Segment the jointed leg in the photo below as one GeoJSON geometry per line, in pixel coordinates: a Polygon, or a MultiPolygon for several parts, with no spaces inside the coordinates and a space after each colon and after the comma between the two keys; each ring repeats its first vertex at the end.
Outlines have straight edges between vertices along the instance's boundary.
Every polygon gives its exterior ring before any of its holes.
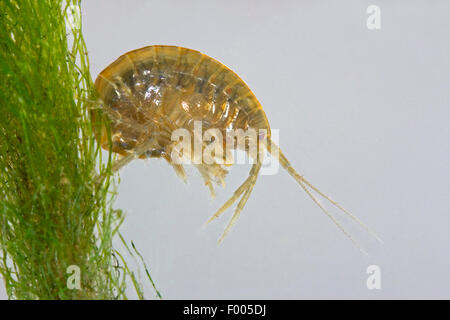
{"type": "Polygon", "coordinates": [[[239,216],[249,197],[254,186],[262,164],[261,162],[255,163],[250,171],[249,176],[234,193],[232,197],[208,220],[208,223],[217,218],[226,210],[238,199],[241,197],[241,199],[238,204],[232,217],[219,241],[220,243],[228,233],[232,226],[236,221],[239,216]]]}
{"type": "Polygon", "coordinates": [[[196,166],[202,177],[206,186],[209,188],[210,192],[212,198],[215,198],[215,192],[214,187],[212,183],[209,175],[207,169],[205,169],[204,165],[196,165],[196,166]]]}
{"type": "Polygon", "coordinates": [[[135,148],[133,152],[121,158],[112,164],[112,171],[115,172],[117,171],[130,162],[135,159],[149,150],[153,147],[155,143],[155,139],[154,138],[150,138],[145,142],[139,145],[135,148]]]}
{"type": "Polygon", "coordinates": [[[254,174],[249,178],[251,178],[247,187],[244,194],[243,195],[237,206],[233,215],[224,232],[220,238],[219,239],[219,244],[229,232],[231,228],[237,220],[249,197],[254,187],[261,165],[261,163],[260,163],[255,165],[259,167],[257,167],[254,174]]]}
{"type": "Polygon", "coordinates": [[[225,202],[217,211],[207,222],[208,223],[212,221],[217,218],[235,202],[242,194],[248,187],[251,181],[256,169],[255,165],[253,165],[251,170],[250,171],[249,176],[241,185],[238,189],[236,189],[232,197],[225,202]]]}
{"type": "Polygon", "coordinates": [[[164,153],[162,156],[173,168],[178,177],[184,181],[186,184],[187,182],[187,176],[183,166],[180,164],[178,164],[174,163],[168,154],[164,153]]]}

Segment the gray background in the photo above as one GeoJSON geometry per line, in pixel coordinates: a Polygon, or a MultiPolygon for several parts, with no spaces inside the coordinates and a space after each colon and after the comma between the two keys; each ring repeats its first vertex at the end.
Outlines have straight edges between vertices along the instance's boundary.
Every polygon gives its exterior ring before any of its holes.
{"type": "MultiPolygon", "coordinates": [[[[241,217],[223,244],[217,246],[217,240],[233,211],[203,229],[203,224],[228,197],[247,175],[248,166],[236,166],[228,177],[226,189],[218,188],[218,197],[212,201],[197,172],[190,170],[189,184],[185,186],[163,160],[136,161],[122,171],[117,206],[128,212],[122,231],[128,241],[133,240],[149,265],[154,279],[165,299],[193,298],[224,299],[381,298],[450,298],[449,201],[450,184],[449,111],[450,61],[449,22],[450,2],[444,1],[97,1],[83,2],[83,27],[90,55],[93,77],[120,55],[130,50],[153,44],[171,44],[196,49],[219,60],[239,74],[254,92],[263,106],[272,127],[280,130],[280,145],[295,167],[321,189],[336,199],[380,234],[386,244],[380,245],[346,218],[341,219],[345,226],[370,253],[368,258],[355,248],[284,171],[272,176],[261,176],[241,217]],[[366,9],[371,3],[381,7],[382,30],[371,31],[366,28],[366,9]],[[373,263],[381,267],[382,290],[368,290],[366,286],[366,268],[373,263]]],[[[154,294],[147,280],[142,276],[147,298],[153,298],[154,294]]]]}

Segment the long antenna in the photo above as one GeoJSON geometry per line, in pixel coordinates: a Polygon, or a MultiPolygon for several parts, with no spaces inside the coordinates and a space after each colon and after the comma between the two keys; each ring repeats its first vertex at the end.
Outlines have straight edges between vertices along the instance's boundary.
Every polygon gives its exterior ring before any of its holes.
{"type": "Polygon", "coordinates": [[[378,241],[378,242],[383,243],[380,237],[358,218],[349,212],[336,202],[313,185],[301,175],[294,169],[289,161],[285,156],[280,149],[274,142],[270,141],[268,149],[272,156],[276,157],[282,166],[296,181],[308,195],[321,209],[334,223],[358,248],[362,252],[367,255],[367,252],[362,249],[360,245],[356,242],[336,219],[327,211],[316,197],[312,193],[307,187],[311,188],[314,191],[327,200],[336,207],[346,214],[359,225],[362,227],[378,241]]]}

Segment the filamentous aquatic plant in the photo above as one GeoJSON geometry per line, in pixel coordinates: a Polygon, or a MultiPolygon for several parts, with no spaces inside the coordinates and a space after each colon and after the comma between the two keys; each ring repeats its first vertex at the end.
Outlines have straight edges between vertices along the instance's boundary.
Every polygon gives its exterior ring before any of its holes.
{"type": "Polygon", "coordinates": [[[90,103],[96,96],[89,70],[87,51],[81,30],[80,16],[73,15],[80,12],[80,1],[70,0],[8,0],[0,2],[0,174],[0,272],[10,299],[125,299],[126,279],[130,276],[140,298],[144,298],[141,287],[133,272],[129,269],[123,256],[112,247],[112,239],[118,235],[118,229],[123,220],[122,211],[112,209],[116,182],[111,178],[112,153],[102,153],[94,138],[95,126],[101,125],[102,117],[95,117],[96,125],[92,122],[90,103]],[[69,271],[72,265],[80,270],[79,289],[68,285],[69,271]]]}

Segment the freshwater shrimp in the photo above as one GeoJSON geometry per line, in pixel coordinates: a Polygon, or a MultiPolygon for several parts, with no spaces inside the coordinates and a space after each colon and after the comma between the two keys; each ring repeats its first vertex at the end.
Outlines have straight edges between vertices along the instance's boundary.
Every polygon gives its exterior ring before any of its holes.
{"type": "MultiPolygon", "coordinates": [[[[172,152],[177,143],[171,139],[174,130],[182,128],[192,132],[194,121],[200,121],[205,128],[216,128],[224,133],[231,129],[247,130],[251,128],[265,131],[267,144],[259,144],[259,148],[264,149],[272,156],[276,155],[280,164],[295,180],[306,193],[333,222],[360,250],[364,251],[342,226],[324,207],[313,192],[322,197],[341,210],[367,231],[377,237],[367,226],[324,193],[317,188],[296,171],[277,145],[271,139],[270,125],[261,105],[251,90],[238,75],[221,63],[210,57],[197,51],[176,46],[152,45],[128,52],[121,56],[100,73],[95,82],[98,95],[98,104],[109,119],[109,129],[104,127],[96,136],[103,148],[110,149],[107,132],[111,133],[112,151],[123,156],[114,163],[112,170],[116,171],[136,158],[163,158],[172,166],[179,177],[186,182],[186,174],[182,165],[173,161],[172,152]]],[[[237,205],[232,216],[219,240],[221,242],[238,218],[252,192],[262,165],[263,155],[260,150],[245,181],[235,190],[231,198],[222,205],[211,217],[208,222],[217,218],[238,200],[237,205]]],[[[223,185],[227,169],[223,162],[217,161],[211,164],[202,163],[195,165],[214,197],[214,183],[223,185]]],[[[247,146],[244,151],[248,152],[247,146]]]]}

